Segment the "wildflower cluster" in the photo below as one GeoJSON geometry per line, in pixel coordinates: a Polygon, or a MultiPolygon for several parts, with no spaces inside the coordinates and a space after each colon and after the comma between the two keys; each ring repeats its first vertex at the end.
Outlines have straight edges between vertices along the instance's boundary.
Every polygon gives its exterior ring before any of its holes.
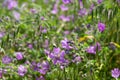
{"type": "Polygon", "coordinates": [[[120,19],[119,21],[120,15],[120,0],[110,0],[112,1],[106,0],[39,0],[4,0],[0,2],[0,59],[0,79],[5,80],[63,80],[104,80],[119,79],[120,74],[119,65],[120,63],[119,58],[120,38],[118,37],[120,33],[120,19]]]}

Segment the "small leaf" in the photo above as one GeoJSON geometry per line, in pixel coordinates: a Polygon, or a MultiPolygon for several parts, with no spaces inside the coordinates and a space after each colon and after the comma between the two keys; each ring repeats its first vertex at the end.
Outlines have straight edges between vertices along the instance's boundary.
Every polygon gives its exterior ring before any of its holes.
{"type": "Polygon", "coordinates": [[[79,41],[80,42],[90,39],[94,39],[94,36],[86,36],[79,38],[78,42],[79,41]]]}
{"type": "Polygon", "coordinates": [[[112,45],[113,43],[116,47],[120,48],[120,45],[114,42],[111,42],[112,45]]]}

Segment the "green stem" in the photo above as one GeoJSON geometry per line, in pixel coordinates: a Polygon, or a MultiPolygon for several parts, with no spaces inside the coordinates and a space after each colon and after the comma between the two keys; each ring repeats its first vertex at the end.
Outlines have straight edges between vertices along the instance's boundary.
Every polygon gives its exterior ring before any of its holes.
{"type": "Polygon", "coordinates": [[[118,80],[118,78],[114,78],[117,80],[118,80]]]}

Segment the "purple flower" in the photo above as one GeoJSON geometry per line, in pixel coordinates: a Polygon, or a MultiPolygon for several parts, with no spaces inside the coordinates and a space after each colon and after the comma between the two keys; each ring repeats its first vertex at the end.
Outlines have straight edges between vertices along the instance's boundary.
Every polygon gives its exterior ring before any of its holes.
{"type": "Polygon", "coordinates": [[[3,5],[7,6],[9,10],[10,10],[17,7],[18,4],[16,0],[5,0],[3,4],[3,5]]]}
{"type": "Polygon", "coordinates": [[[90,46],[90,47],[86,49],[87,53],[94,54],[96,54],[96,50],[95,46],[90,46]]]}
{"type": "Polygon", "coordinates": [[[63,48],[64,48],[68,50],[72,49],[74,47],[70,46],[71,45],[67,42],[69,42],[66,38],[65,39],[61,41],[62,47],[63,48]]]}
{"type": "Polygon", "coordinates": [[[44,53],[47,55],[51,54],[50,53],[50,51],[46,49],[44,49],[44,53]]]}
{"type": "Polygon", "coordinates": [[[41,64],[43,68],[48,69],[50,68],[48,61],[43,61],[43,63],[41,64]]]}
{"type": "Polygon", "coordinates": [[[8,56],[4,56],[2,59],[2,63],[7,64],[11,63],[12,62],[12,58],[11,58],[8,56]]]}
{"type": "Polygon", "coordinates": [[[60,6],[60,7],[62,11],[67,11],[68,9],[68,7],[63,4],[60,6]]]}
{"type": "Polygon", "coordinates": [[[90,7],[90,14],[92,12],[95,6],[94,5],[93,3],[90,7]]]}
{"type": "Polygon", "coordinates": [[[56,54],[60,53],[60,48],[55,48],[54,47],[53,52],[56,54]]]}
{"type": "Polygon", "coordinates": [[[102,50],[101,49],[101,46],[99,42],[97,42],[95,46],[98,51],[102,50]]]}
{"type": "Polygon", "coordinates": [[[105,24],[99,22],[98,24],[98,28],[100,32],[103,32],[105,29],[105,24]]]}
{"type": "Polygon", "coordinates": [[[82,0],[79,0],[80,8],[82,9],[83,8],[83,4],[82,0]]]}
{"type": "Polygon", "coordinates": [[[49,69],[50,67],[48,61],[43,61],[39,63],[33,62],[32,63],[31,68],[36,71],[43,75],[45,75],[49,69]]]}
{"type": "Polygon", "coordinates": [[[61,52],[60,48],[54,48],[52,52],[52,54],[51,52],[48,56],[52,59],[56,57],[59,57],[60,55],[60,50],[61,52]]]}
{"type": "Polygon", "coordinates": [[[60,65],[64,66],[62,65],[66,65],[70,62],[63,57],[56,57],[52,59],[53,64],[58,65],[62,66],[60,65]]]}
{"type": "Polygon", "coordinates": [[[112,77],[117,78],[120,76],[120,70],[117,68],[113,68],[115,69],[111,70],[111,73],[112,77]]]}
{"type": "Polygon", "coordinates": [[[60,52],[60,48],[54,48],[52,52],[51,54],[50,52],[50,58],[52,58],[57,57],[60,52]]]}
{"type": "Polygon", "coordinates": [[[43,68],[44,69],[39,69],[38,72],[39,72],[43,75],[45,75],[46,74],[48,70],[43,68]]]}
{"type": "Polygon", "coordinates": [[[42,33],[47,33],[47,29],[44,28],[42,31],[42,33]]]}
{"type": "Polygon", "coordinates": [[[62,0],[62,1],[64,4],[68,4],[71,3],[71,0],[62,0]]]}
{"type": "Polygon", "coordinates": [[[83,16],[87,15],[87,13],[86,8],[83,8],[79,10],[78,15],[83,16]]]}
{"type": "Polygon", "coordinates": [[[50,67],[48,62],[47,61],[43,61],[40,65],[40,69],[38,69],[39,72],[44,75],[46,74],[50,67]]]}
{"type": "Polygon", "coordinates": [[[81,62],[81,57],[76,55],[75,55],[74,59],[72,61],[73,63],[77,63],[81,62]]]}
{"type": "Polygon", "coordinates": [[[100,4],[104,1],[102,0],[99,0],[97,1],[99,5],[100,4]]]}
{"type": "Polygon", "coordinates": [[[33,47],[33,45],[29,43],[28,46],[28,48],[32,49],[33,47]]]}
{"type": "Polygon", "coordinates": [[[85,50],[87,51],[85,52],[92,54],[96,54],[96,51],[100,51],[101,50],[101,46],[100,43],[97,42],[96,45],[92,46],[91,46],[85,50]]]}
{"type": "Polygon", "coordinates": [[[33,69],[35,71],[37,71],[39,68],[36,62],[34,61],[33,60],[30,66],[32,70],[33,69]]]}
{"type": "Polygon", "coordinates": [[[53,64],[57,65],[57,64],[61,66],[62,65],[67,65],[69,63],[68,60],[66,60],[64,56],[65,56],[66,52],[65,54],[65,51],[61,51],[60,48],[54,48],[53,50],[49,55],[49,56],[51,59],[53,63],[53,64]]]}
{"type": "Polygon", "coordinates": [[[5,33],[4,32],[0,32],[0,38],[4,37],[5,33]]]}
{"type": "Polygon", "coordinates": [[[30,12],[34,14],[37,13],[37,10],[32,8],[31,7],[30,12]]]}
{"type": "Polygon", "coordinates": [[[43,33],[47,33],[47,29],[42,27],[41,25],[40,27],[40,31],[43,33]]]}
{"type": "Polygon", "coordinates": [[[19,20],[20,18],[20,13],[19,13],[15,11],[13,11],[13,15],[16,20],[19,20]]]}
{"type": "Polygon", "coordinates": [[[53,14],[57,14],[58,13],[57,4],[55,4],[51,12],[53,14]]]}
{"type": "Polygon", "coordinates": [[[44,80],[46,79],[42,76],[38,77],[37,76],[36,80],[44,80]]]}
{"type": "Polygon", "coordinates": [[[71,17],[62,15],[58,18],[65,22],[69,22],[70,20],[70,18],[71,17]]]}
{"type": "Polygon", "coordinates": [[[46,18],[42,16],[39,18],[42,20],[46,20],[48,19],[44,19],[46,18]]]}
{"type": "Polygon", "coordinates": [[[55,8],[50,12],[53,14],[57,14],[58,10],[55,8]]]}
{"type": "Polygon", "coordinates": [[[23,55],[22,52],[17,52],[15,53],[17,60],[22,60],[23,59],[23,55]]]}
{"type": "Polygon", "coordinates": [[[64,30],[64,35],[66,35],[70,34],[70,31],[66,30],[65,32],[64,30]]]}
{"type": "Polygon", "coordinates": [[[26,70],[25,66],[21,65],[18,67],[18,73],[20,76],[24,76],[27,72],[27,68],[26,70]]]}

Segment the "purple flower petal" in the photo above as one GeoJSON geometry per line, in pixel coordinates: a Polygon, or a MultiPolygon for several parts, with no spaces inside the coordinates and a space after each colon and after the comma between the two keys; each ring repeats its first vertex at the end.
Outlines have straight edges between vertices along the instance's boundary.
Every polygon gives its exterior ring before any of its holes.
{"type": "Polygon", "coordinates": [[[20,18],[20,13],[19,13],[15,11],[13,11],[13,15],[16,20],[19,20],[20,18]]]}
{"type": "Polygon", "coordinates": [[[63,4],[60,6],[60,7],[62,11],[67,11],[68,9],[68,7],[63,4]]]}
{"type": "Polygon", "coordinates": [[[83,4],[82,0],[79,0],[80,8],[82,9],[83,8],[83,4]]]}
{"type": "Polygon", "coordinates": [[[9,56],[4,56],[2,59],[2,61],[4,64],[8,64],[12,62],[12,58],[9,57],[9,56]]]}
{"type": "Polygon", "coordinates": [[[64,4],[68,4],[71,3],[71,0],[62,0],[62,1],[64,4]]]}
{"type": "Polygon", "coordinates": [[[24,76],[27,72],[27,68],[26,70],[25,66],[21,65],[18,67],[18,73],[20,76],[24,76]]]}
{"type": "Polygon", "coordinates": [[[96,52],[95,48],[96,50],[95,46],[89,46],[91,47],[87,48],[86,52],[87,50],[87,53],[93,54],[96,54],[96,52]]]}
{"type": "Polygon", "coordinates": [[[104,1],[102,0],[99,0],[97,1],[99,5],[100,4],[104,1]]]}
{"type": "Polygon", "coordinates": [[[111,73],[112,77],[117,78],[120,76],[120,70],[117,68],[113,68],[115,69],[111,70],[111,73]]]}
{"type": "Polygon", "coordinates": [[[87,10],[84,8],[83,8],[79,10],[78,15],[83,16],[87,15],[87,10]]]}
{"type": "Polygon", "coordinates": [[[5,33],[4,32],[0,32],[0,38],[4,37],[5,33]]]}
{"type": "Polygon", "coordinates": [[[15,0],[5,0],[3,4],[4,6],[8,6],[6,7],[10,10],[17,7],[18,5],[17,1],[15,0]]]}
{"type": "Polygon", "coordinates": [[[69,22],[70,20],[70,18],[71,17],[62,15],[58,18],[65,22],[69,22]]]}
{"type": "Polygon", "coordinates": [[[23,55],[22,52],[17,52],[15,53],[17,60],[22,60],[23,59],[23,55]]]}
{"type": "Polygon", "coordinates": [[[105,24],[99,22],[98,24],[98,28],[100,32],[103,32],[105,29],[105,24]]]}

